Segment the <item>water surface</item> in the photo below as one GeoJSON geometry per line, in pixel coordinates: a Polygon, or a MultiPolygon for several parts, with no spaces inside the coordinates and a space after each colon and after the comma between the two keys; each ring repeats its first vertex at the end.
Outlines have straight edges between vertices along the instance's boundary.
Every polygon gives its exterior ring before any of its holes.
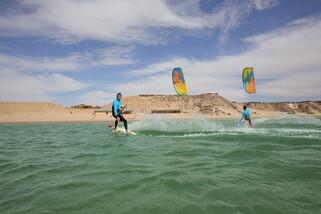
{"type": "Polygon", "coordinates": [[[0,125],[0,214],[23,213],[96,213],[250,213],[321,213],[321,121],[317,117],[286,117],[255,120],[255,128],[236,127],[235,121],[212,121],[200,119],[182,121],[160,118],[152,118],[142,121],[130,123],[130,128],[138,132],[137,136],[114,135],[107,127],[108,123],[90,124],[49,124],[27,125],[0,125]]]}

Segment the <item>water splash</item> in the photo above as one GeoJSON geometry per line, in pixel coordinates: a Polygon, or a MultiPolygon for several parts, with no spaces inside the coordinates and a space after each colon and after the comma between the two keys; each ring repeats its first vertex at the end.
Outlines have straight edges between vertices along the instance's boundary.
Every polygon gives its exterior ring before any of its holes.
{"type": "Polygon", "coordinates": [[[172,119],[165,117],[150,117],[141,121],[137,121],[135,122],[131,125],[131,129],[135,130],[136,131],[156,131],[172,133],[179,132],[189,133],[198,132],[211,132],[216,130],[223,129],[228,125],[222,122],[224,121],[215,121],[202,118],[197,118],[186,120],[182,120],[172,119]]]}
{"type": "Polygon", "coordinates": [[[287,115],[283,115],[283,116],[267,118],[263,118],[255,119],[255,123],[258,124],[284,124],[303,125],[308,125],[321,126],[321,120],[318,118],[310,116],[303,116],[287,115]]]}
{"type": "Polygon", "coordinates": [[[186,120],[171,119],[166,117],[157,117],[153,116],[141,121],[138,121],[131,124],[131,129],[136,131],[143,135],[163,137],[195,137],[218,136],[228,135],[229,136],[237,136],[250,135],[274,137],[293,137],[306,138],[321,139],[321,128],[320,130],[321,123],[320,119],[312,117],[302,116],[286,116],[271,118],[254,119],[255,128],[242,127],[237,127],[237,121],[233,120],[211,120],[203,118],[197,118],[186,120]]]}

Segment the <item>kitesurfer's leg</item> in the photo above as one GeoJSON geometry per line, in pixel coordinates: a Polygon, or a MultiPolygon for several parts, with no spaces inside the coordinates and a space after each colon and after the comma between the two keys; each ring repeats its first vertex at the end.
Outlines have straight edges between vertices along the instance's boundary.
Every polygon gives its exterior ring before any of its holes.
{"type": "Polygon", "coordinates": [[[128,126],[127,121],[121,114],[120,116],[120,121],[123,121],[125,129],[126,129],[126,133],[128,130],[128,126]]]}
{"type": "Polygon", "coordinates": [[[115,127],[114,127],[116,131],[118,124],[118,122],[120,118],[119,117],[115,117],[115,127]]]}

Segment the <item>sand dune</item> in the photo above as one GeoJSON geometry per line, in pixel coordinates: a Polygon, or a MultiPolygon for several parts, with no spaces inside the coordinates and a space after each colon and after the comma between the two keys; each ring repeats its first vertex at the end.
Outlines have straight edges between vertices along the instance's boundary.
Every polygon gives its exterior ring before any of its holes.
{"type": "MultiPolygon", "coordinates": [[[[197,117],[204,117],[214,119],[231,119],[240,117],[243,103],[231,102],[223,97],[215,93],[210,93],[206,94],[184,96],[168,95],[150,95],[130,96],[123,99],[123,105],[127,104],[129,110],[134,113],[125,116],[130,120],[139,120],[155,112],[161,112],[163,116],[181,119],[197,117]]],[[[79,109],[67,108],[59,104],[41,102],[0,102],[0,123],[38,122],[92,122],[113,121],[111,114],[98,114],[94,115],[94,109],[79,109]]],[[[266,117],[287,114],[300,114],[298,115],[312,114],[321,115],[321,101],[306,102],[292,102],[270,103],[255,102],[248,104],[252,111],[252,117],[266,117]]],[[[111,110],[111,103],[104,105],[103,109],[111,110]]]]}
{"type": "MultiPolygon", "coordinates": [[[[143,95],[126,97],[122,100],[124,106],[126,103],[129,109],[136,113],[151,114],[153,109],[162,110],[162,109],[177,110],[181,110],[181,117],[187,117],[195,115],[201,115],[210,118],[239,118],[242,111],[243,103],[232,102],[219,95],[216,93],[209,93],[205,94],[184,96],[170,95],[143,95]]],[[[283,114],[321,114],[321,102],[317,101],[311,102],[294,102],[270,103],[256,102],[248,103],[248,105],[252,110],[253,117],[273,116],[283,114]]],[[[110,109],[112,104],[110,103],[105,106],[105,108],[110,109]]]]}
{"type": "Polygon", "coordinates": [[[3,123],[33,122],[63,122],[100,121],[105,121],[106,117],[97,116],[93,120],[93,110],[89,109],[76,109],[66,108],[59,104],[51,103],[29,102],[0,102],[0,122],[3,123]]]}

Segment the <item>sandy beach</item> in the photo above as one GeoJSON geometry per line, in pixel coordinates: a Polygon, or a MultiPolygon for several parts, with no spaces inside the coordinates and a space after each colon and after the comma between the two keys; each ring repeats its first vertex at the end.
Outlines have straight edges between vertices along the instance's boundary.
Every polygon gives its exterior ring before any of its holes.
{"type": "MultiPolygon", "coordinates": [[[[243,103],[232,102],[217,94],[210,93],[206,94],[186,96],[166,95],[145,95],[125,97],[122,104],[127,104],[131,114],[126,114],[126,118],[130,121],[137,120],[141,120],[147,117],[166,117],[178,119],[206,118],[211,119],[239,119],[243,103]]],[[[40,102],[0,102],[0,123],[31,123],[84,122],[102,122],[114,120],[111,114],[102,112],[95,113],[95,109],[78,109],[65,107],[59,104],[40,102]]],[[[321,111],[321,102],[305,102],[295,103],[250,103],[247,105],[251,108],[253,118],[271,117],[275,116],[291,114],[300,115],[320,115],[321,111]]],[[[102,107],[102,111],[111,109],[111,102],[102,107]]]]}

